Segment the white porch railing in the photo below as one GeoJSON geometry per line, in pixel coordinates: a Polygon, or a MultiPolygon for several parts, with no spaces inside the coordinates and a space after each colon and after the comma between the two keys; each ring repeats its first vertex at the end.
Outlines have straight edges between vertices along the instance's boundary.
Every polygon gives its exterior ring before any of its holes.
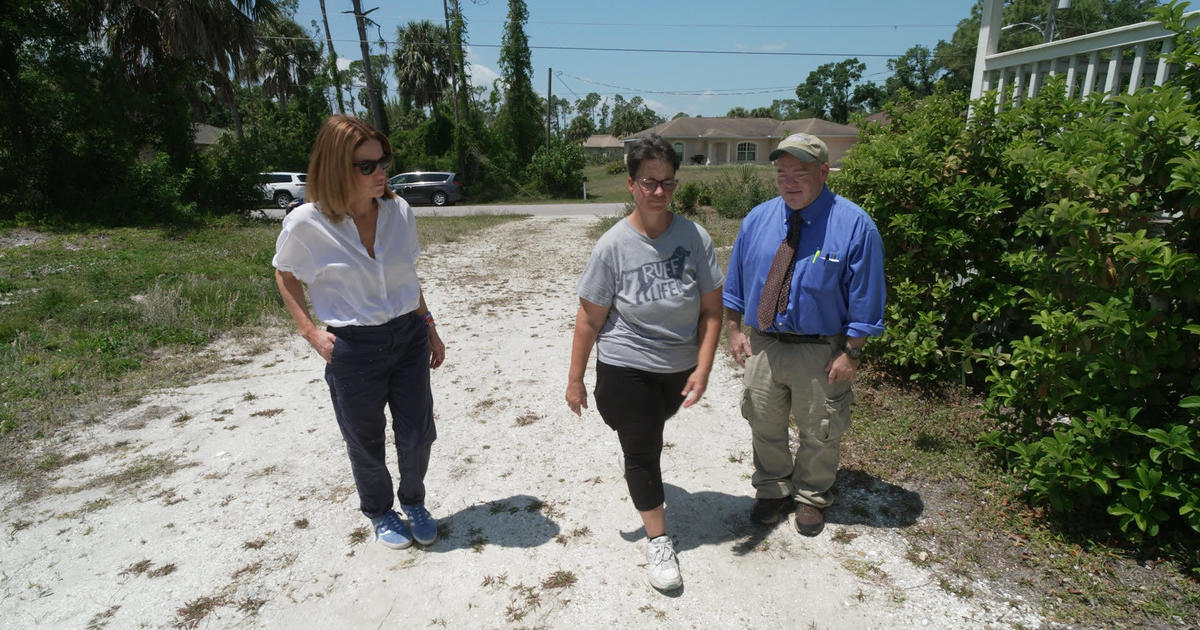
{"type": "MultiPolygon", "coordinates": [[[[1016,105],[1038,93],[1046,77],[1064,73],[1068,97],[1081,97],[1100,91],[1106,94],[1133,93],[1143,86],[1163,84],[1174,70],[1158,56],[1173,49],[1174,33],[1166,30],[1159,21],[1150,21],[1001,53],[996,52],[1001,26],[1002,0],[984,0],[983,14],[971,92],[972,101],[990,90],[996,90],[997,106],[1016,105]],[[1126,58],[1125,51],[1132,51],[1132,58],[1126,58]]],[[[1200,24],[1200,10],[1186,14],[1189,26],[1200,24]]]]}

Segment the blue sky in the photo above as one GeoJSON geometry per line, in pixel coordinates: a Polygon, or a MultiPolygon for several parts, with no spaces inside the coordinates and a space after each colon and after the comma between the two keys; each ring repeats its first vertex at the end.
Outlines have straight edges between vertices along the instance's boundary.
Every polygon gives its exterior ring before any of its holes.
{"type": "MultiPolygon", "coordinates": [[[[855,56],[867,65],[863,80],[884,81],[889,74],[885,61],[919,43],[932,49],[939,39],[950,40],[958,22],[969,14],[973,0],[849,0],[844,2],[781,0],[604,1],[527,0],[529,16],[525,29],[531,47],[535,90],[545,96],[548,69],[553,68],[553,94],[573,101],[593,91],[609,98],[618,93],[628,99],[639,95],[664,118],[681,111],[690,115],[723,116],[731,107],[769,106],[773,99],[794,98],[794,90],[817,66],[855,56]]],[[[461,1],[467,23],[472,82],[488,86],[499,74],[498,58],[508,0],[461,1]]],[[[379,23],[384,37],[394,41],[397,26],[422,18],[443,22],[442,0],[363,0],[363,10],[379,7],[369,16],[379,23]]],[[[356,30],[349,0],[326,0],[335,48],[345,64],[359,56],[356,30]]],[[[318,0],[300,0],[295,20],[309,30],[321,20],[318,0]]],[[[368,38],[376,41],[379,32],[372,29],[368,38]]]]}

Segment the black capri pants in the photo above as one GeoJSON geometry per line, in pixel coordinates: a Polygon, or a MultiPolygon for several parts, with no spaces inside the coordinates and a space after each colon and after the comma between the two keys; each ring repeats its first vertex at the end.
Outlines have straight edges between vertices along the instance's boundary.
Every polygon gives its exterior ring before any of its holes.
{"type": "Polygon", "coordinates": [[[598,411],[607,425],[617,432],[624,456],[625,475],[630,495],[637,511],[649,511],[665,503],[660,463],[665,422],[676,413],[684,399],[681,392],[694,368],[672,373],[654,373],[633,368],[616,366],[597,361],[594,397],[598,411]]]}

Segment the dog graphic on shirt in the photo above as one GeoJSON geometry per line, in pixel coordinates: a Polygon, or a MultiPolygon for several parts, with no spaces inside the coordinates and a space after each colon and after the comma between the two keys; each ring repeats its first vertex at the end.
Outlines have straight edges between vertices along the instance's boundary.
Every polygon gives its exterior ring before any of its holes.
{"type": "Polygon", "coordinates": [[[639,305],[684,294],[683,274],[690,251],[681,246],[677,246],[671,256],[665,259],[644,264],[635,269],[623,272],[623,282],[627,295],[632,294],[634,303],[639,305]]]}

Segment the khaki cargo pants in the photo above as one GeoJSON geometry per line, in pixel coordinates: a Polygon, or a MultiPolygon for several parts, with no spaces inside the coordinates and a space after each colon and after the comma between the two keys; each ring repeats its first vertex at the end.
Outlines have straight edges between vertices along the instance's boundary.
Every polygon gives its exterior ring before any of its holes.
{"type": "Polygon", "coordinates": [[[753,354],[747,359],[741,410],[752,431],[755,472],[752,478],[757,498],[778,498],[793,496],[798,501],[822,509],[832,504],[831,489],[836,478],[840,454],[840,440],[850,424],[850,407],[853,397],[850,381],[829,385],[825,367],[843,343],[841,335],[821,338],[824,343],[786,343],[751,330],[750,337],[753,354]],[[798,443],[793,454],[789,444],[789,417],[794,417],[798,433],[798,443]]]}

